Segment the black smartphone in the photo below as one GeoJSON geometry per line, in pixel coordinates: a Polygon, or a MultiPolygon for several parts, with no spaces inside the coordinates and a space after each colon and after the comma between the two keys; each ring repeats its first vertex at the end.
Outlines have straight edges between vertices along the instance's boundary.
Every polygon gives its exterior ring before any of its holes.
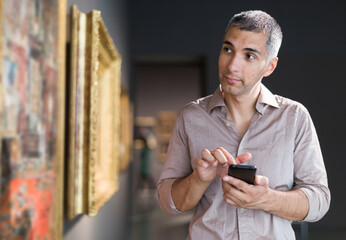
{"type": "Polygon", "coordinates": [[[256,172],[257,169],[256,166],[248,165],[231,165],[229,166],[228,175],[237,178],[246,182],[253,185],[254,183],[256,172]]]}

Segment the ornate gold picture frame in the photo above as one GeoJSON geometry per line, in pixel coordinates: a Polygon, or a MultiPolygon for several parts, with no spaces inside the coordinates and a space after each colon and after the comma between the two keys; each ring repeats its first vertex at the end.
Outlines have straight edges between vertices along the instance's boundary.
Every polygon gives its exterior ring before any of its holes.
{"type": "Polygon", "coordinates": [[[115,193],[118,188],[119,156],[120,126],[120,78],[121,58],[106,28],[99,11],[94,10],[87,14],[81,13],[75,5],[72,7],[71,32],[71,59],[69,101],[68,160],[68,167],[67,218],[71,219],[82,213],[92,216],[96,215],[101,206],[115,193]]]}

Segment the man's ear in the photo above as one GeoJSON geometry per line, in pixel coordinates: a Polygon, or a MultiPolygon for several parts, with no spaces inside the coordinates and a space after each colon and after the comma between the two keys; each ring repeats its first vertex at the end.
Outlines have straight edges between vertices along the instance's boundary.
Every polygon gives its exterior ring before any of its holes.
{"type": "Polygon", "coordinates": [[[265,71],[263,75],[263,77],[267,77],[272,74],[272,73],[275,69],[277,65],[278,61],[278,57],[275,57],[271,59],[267,66],[265,71]]]}

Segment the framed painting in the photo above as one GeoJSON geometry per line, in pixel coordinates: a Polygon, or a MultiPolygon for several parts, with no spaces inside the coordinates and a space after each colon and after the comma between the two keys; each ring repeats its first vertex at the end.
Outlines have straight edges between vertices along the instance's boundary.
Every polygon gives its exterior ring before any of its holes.
{"type": "Polygon", "coordinates": [[[71,60],[69,98],[68,159],[67,219],[72,219],[77,215],[82,213],[91,216],[96,215],[101,206],[115,193],[118,188],[120,125],[120,78],[121,58],[106,28],[99,11],[94,10],[87,14],[80,12],[75,4],[71,10],[71,60]]]}
{"type": "Polygon", "coordinates": [[[133,107],[131,103],[130,98],[128,91],[124,88],[122,88],[121,93],[121,109],[120,136],[120,148],[119,150],[120,154],[119,167],[120,171],[122,171],[126,170],[130,162],[132,157],[133,137],[133,129],[134,125],[133,114],[133,107]]]}
{"type": "Polygon", "coordinates": [[[66,0],[38,0],[34,1],[14,0],[0,0],[0,54],[1,58],[0,71],[0,223],[0,239],[62,239],[63,211],[63,179],[65,99],[66,0]]]}
{"type": "Polygon", "coordinates": [[[158,149],[159,159],[162,163],[166,161],[166,156],[171,135],[175,123],[176,117],[176,112],[172,111],[159,111],[157,115],[156,135],[158,142],[158,149]]]}

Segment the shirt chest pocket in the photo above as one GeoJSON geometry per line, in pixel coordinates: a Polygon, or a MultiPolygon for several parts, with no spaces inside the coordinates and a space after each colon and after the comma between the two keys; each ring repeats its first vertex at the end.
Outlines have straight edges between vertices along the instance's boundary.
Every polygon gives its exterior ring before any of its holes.
{"type": "Polygon", "coordinates": [[[293,184],[294,178],[294,140],[288,131],[277,131],[271,134],[265,134],[261,137],[254,138],[247,143],[247,148],[243,150],[252,153],[253,157],[248,164],[255,165],[257,166],[257,174],[260,175],[266,176],[269,180],[270,187],[279,190],[287,190],[291,189],[293,184]]]}

